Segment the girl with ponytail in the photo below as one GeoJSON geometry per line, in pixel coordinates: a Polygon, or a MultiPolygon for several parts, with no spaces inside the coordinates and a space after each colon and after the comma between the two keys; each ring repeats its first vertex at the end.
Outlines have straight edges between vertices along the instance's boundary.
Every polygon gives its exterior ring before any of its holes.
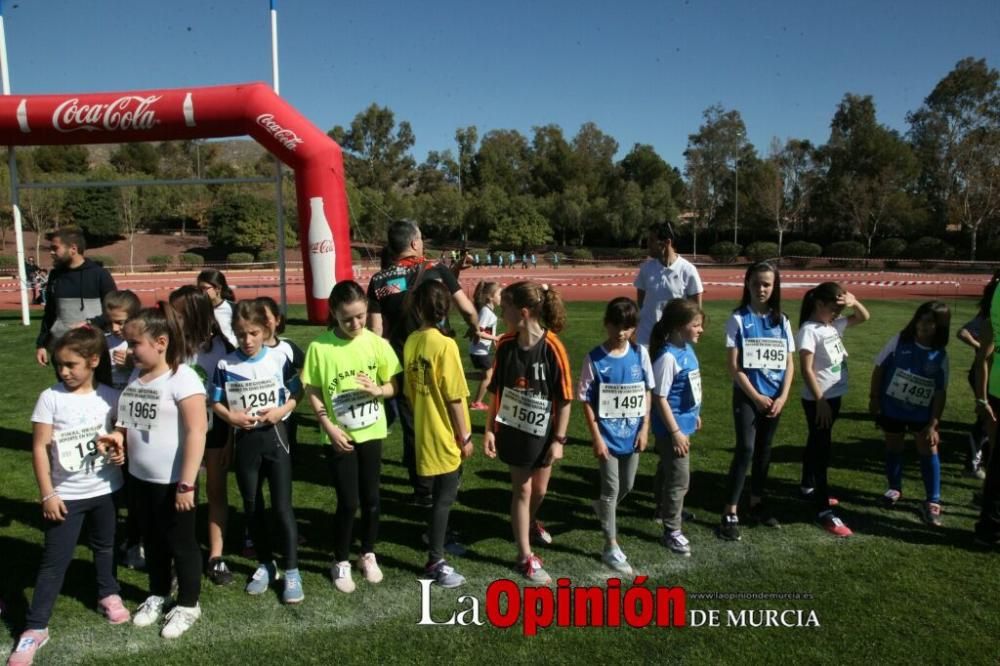
{"type": "Polygon", "coordinates": [[[200,616],[201,553],[196,538],[196,480],[204,453],[207,425],[205,384],[192,367],[183,364],[186,344],[173,308],[162,302],[158,307],[143,309],[125,324],[123,332],[135,364],[132,379],[120,396],[116,431],[100,440],[103,446],[120,451],[126,443],[129,483],[135,490],[142,529],[151,594],[139,607],[133,618],[134,625],[143,627],[157,624],[170,605],[172,564],[176,572],[178,587],[176,603],[167,615],[161,636],[174,639],[187,631],[200,616]]]}
{"type": "Polygon", "coordinates": [[[840,502],[830,495],[827,480],[832,438],[832,429],[840,410],[842,396],[848,391],[847,352],[843,344],[842,335],[847,328],[867,321],[871,317],[866,308],[850,293],[836,282],[824,282],[809,290],[804,296],[800,316],[800,326],[796,339],[804,385],[802,391],[802,402],[809,432],[803,462],[801,489],[803,496],[814,500],[818,511],[817,520],[822,527],[836,537],[847,537],[854,534],[832,510],[840,502]],[[854,311],[848,316],[841,315],[846,307],[854,311]]]}
{"type": "Polygon", "coordinates": [[[544,498],[554,462],[562,458],[573,393],[571,373],[565,347],[556,335],[566,324],[565,308],[558,292],[534,282],[522,281],[503,289],[501,301],[503,318],[509,332],[498,343],[493,374],[488,389],[495,396],[490,406],[484,446],[487,457],[498,457],[509,466],[512,483],[511,521],[518,552],[517,567],[530,582],[544,584],[552,580],[542,567],[542,560],[531,551],[531,543],[550,544],[553,538],[537,519],[537,512],[544,498]]]}

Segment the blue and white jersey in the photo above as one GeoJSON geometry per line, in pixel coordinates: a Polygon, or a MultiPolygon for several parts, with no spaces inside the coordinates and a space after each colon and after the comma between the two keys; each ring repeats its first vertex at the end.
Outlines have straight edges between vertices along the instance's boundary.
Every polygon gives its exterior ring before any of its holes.
{"type": "Polygon", "coordinates": [[[931,420],[934,394],[947,388],[949,368],[946,350],[926,347],[914,342],[900,342],[898,333],[886,345],[875,360],[875,364],[883,369],[880,391],[881,412],[886,416],[899,421],[924,424],[931,420]]]}
{"type": "Polygon", "coordinates": [[[727,322],[726,331],[726,349],[734,348],[738,350],[738,364],[756,391],[765,397],[774,398],[779,395],[784,381],[788,360],[795,351],[794,337],[788,318],[782,314],[778,323],[774,324],[769,314],[759,315],[747,306],[732,314],[727,322]]]}
{"type": "Polygon", "coordinates": [[[637,434],[642,426],[647,410],[646,393],[654,387],[653,372],[648,353],[644,348],[630,344],[623,354],[611,354],[602,345],[595,348],[586,357],[581,371],[577,397],[581,401],[589,403],[594,411],[600,432],[610,453],[615,456],[626,456],[633,453],[637,434]]]}
{"type": "MultiPolygon", "coordinates": [[[[678,426],[684,435],[689,435],[696,431],[702,399],[702,387],[700,366],[692,345],[688,344],[681,348],[668,343],[664,348],[658,351],[653,363],[655,385],[652,392],[656,395],[666,398],[678,426]]],[[[662,419],[657,409],[653,408],[652,428],[655,435],[663,437],[670,435],[670,430],[662,419]]]]}
{"type": "Polygon", "coordinates": [[[212,403],[223,402],[233,411],[247,411],[252,415],[262,408],[271,408],[283,405],[294,395],[303,390],[300,378],[291,363],[281,351],[264,346],[254,357],[249,357],[240,350],[233,351],[218,362],[209,392],[209,398],[212,403]]]}

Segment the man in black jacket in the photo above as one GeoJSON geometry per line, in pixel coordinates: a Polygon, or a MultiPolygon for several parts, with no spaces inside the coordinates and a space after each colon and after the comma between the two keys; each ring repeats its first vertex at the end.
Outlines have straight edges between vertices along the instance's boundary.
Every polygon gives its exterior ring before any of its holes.
{"type": "Polygon", "coordinates": [[[84,257],[86,246],[83,234],[79,229],[65,228],[52,232],[50,243],[50,253],[54,264],[45,287],[46,295],[45,308],[40,332],[36,340],[36,359],[41,366],[49,363],[49,350],[55,341],[73,326],[102,315],[102,300],[105,294],[116,289],[115,282],[109,272],[98,264],[84,257]]]}

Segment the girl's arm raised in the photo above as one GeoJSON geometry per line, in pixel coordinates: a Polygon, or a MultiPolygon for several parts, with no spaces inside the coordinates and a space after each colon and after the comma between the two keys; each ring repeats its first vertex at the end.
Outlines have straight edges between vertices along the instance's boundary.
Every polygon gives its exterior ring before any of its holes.
{"type": "MultiPolygon", "coordinates": [[[[197,482],[198,471],[204,456],[205,444],[207,429],[207,414],[204,394],[193,394],[178,402],[178,406],[184,431],[184,439],[182,446],[181,482],[188,485],[192,486],[197,482]]],[[[196,493],[192,491],[182,492],[179,488],[176,494],[175,506],[177,511],[188,511],[194,509],[196,505],[196,493]]]]}
{"type": "Polygon", "coordinates": [[[52,440],[53,428],[51,424],[34,422],[33,427],[33,467],[40,494],[43,516],[48,520],[58,522],[65,520],[67,509],[63,501],[54,491],[51,479],[51,465],[49,455],[49,447],[52,440]]]}
{"type": "Polygon", "coordinates": [[[854,311],[848,318],[847,326],[850,327],[866,322],[870,319],[870,313],[860,301],[850,292],[846,292],[843,297],[844,306],[850,308],[854,311]]]}

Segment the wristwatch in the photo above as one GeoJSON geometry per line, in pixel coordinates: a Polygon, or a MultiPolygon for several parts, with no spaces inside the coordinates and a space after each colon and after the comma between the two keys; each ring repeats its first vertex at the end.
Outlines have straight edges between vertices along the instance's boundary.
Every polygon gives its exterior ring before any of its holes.
{"type": "Polygon", "coordinates": [[[567,441],[567,436],[563,435],[554,435],[553,437],[553,441],[561,445],[565,445],[567,441]]]}
{"type": "Polygon", "coordinates": [[[193,492],[195,489],[195,484],[190,484],[182,481],[177,483],[177,493],[184,493],[193,492]]]}
{"type": "Polygon", "coordinates": [[[457,436],[455,438],[456,442],[461,446],[465,446],[471,442],[474,434],[470,431],[464,438],[457,436]]]}

